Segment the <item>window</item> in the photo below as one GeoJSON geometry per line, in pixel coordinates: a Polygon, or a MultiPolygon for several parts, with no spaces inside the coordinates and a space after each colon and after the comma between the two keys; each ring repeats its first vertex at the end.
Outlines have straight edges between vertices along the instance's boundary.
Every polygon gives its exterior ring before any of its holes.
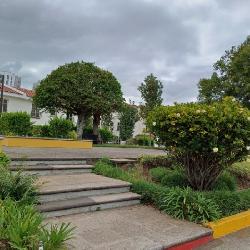
{"type": "Polygon", "coordinates": [[[7,112],[8,100],[4,99],[3,102],[3,110],[2,108],[3,112],[7,112]]]}
{"type": "Polygon", "coordinates": [[[120,131],[120,123],[118,121],[117,127],[117,131],[120,131]]]}
{"type": "Polygon", "coordinates": [[[34,118],[39,119],[40,117],[40,111],[36,106],[36,105],[32,103],[31,117],[34,118]]]}

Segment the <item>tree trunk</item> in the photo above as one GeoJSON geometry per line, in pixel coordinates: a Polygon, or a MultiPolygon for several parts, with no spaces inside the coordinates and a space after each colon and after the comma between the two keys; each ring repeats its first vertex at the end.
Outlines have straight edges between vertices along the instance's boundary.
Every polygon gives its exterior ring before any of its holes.
{"type": "Polygon", "coordinates": [[[101,141],[100,138],[99,131],[98,131],[100,123],[101,118],[99,114],[94,114],[93,117],[93,135],[96,136],[97,140],[97,144],[98,143],[101,141]]]}
{"type": "Polygon", "coordinates": [[[78,115],[77,126],[77,138],[78,140],[82,140],[83,133],[83,129],[85,124],[86,119],[86,115],[83,113],[82,113],[78,115]]]}
{"type": "Polygon", "coordinates": [[[211,154],[205,155],[190,153],[185,153],[187,154],[182,154],[182,156],[180,156],[179,160],[183,165],[185,169],[188,180],[193,189],[201,191],[207,190],[211,190],[213,187],[218,177],[224,169],[219,160],[216,156],[215,154],[211,154]]]}

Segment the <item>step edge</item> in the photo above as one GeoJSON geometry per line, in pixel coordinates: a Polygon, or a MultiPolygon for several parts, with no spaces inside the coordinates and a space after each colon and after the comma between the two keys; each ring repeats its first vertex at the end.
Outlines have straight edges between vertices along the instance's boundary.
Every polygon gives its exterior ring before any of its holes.
{"type": "MultiPolygon", "coordinates": [[[[140,200],[141,198],[141,196],[140,195],[136,195],[133,197],[126,197],[113,199],[106,201],[99,202],[95,201],[91,201],[86,203],[87,204],[76,204],[78,205],[71,204],[67,206],[64,206],[58,207],[55,209],[39,209],[39,207],[38,205],[38,210],[41,212],[45,212],[60,211],[75,208],[82,207],[86,207],[96,205],[112,203],[125,201],[140,200]]],[[[45,204],[44,202],[41,206],[45,204]]],[[[68,201],[71,199],[67,200],[68,201]]],[[[48,203],[50,202],[46,202],[48,203]]]]}
{"type": "Polygon", "coordinates": [[[87,170],[89,169],[91,170],[95,167],[90,165],[88,166],[87,164],[86,167],[80,167],[82,168],[78,167],[77,168],[75,167],[70,167],[72,168],[67,167],[57,168],[49,167],[45,165],[44,167],[38,166],[40,167],[10,167],[10,170],[13,171],[19,171],[17,170],[26,171],[32,171],[37,170],[37,171],[54,170],[87,170]]]}
{"type": "Polygon", "coordinates": [[[78,188],[72,189],[59,190],[51,191],[39,191],[38,190],[37,195],[51,195],[61,193],[79,192],[85,191],[96,190],[110,189],[127,187],[131,187],[132,184],[131,183],[127,183],[125,184],[111,185],[107,186],[91,187],[78,188]]]}

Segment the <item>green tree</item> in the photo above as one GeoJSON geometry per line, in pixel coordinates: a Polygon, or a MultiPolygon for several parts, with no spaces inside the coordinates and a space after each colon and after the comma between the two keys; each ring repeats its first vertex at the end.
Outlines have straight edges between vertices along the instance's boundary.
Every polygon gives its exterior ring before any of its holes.
{"type": "Polygon", "coordinates": [[[214,64],[214,70],[218,73],[214,73],[210,79],[201,79],[198,85],[199,91],[199,100],[210,103],[209,102],[221,99],[226,96],[233,96],[245,106],[250,108],[250,48],[250,37],[248,37],[242,44],[238,46],[234,46],[229,50],[227,50],[223,56],[214,64]]]}
{"type": "Polygon", "coordinates": [[[206,78],[200,79],[198,86],[199,90],[199,94],[198,99],[200,102],[210,103],[214,101],[220,100],[224,95],[224,86],[225,86],[216,72],[214,72],[211,77],[212,78],[206,78]]]}
{"type": "Polygon", "coordinates": [[[133,135],[134,128],[135,124],[139,119],[137,108],[137,107],[128,104],[124,104],[122,108],[119,116],[120,120],[120,139],[124,141],[132,137],[133,135]]]}
{"type": "Polygon", "coordinates": [[[148,112],[152,110],[154,108],[161,105],[163,100],[162,98],[162,94],[163,86],[161,82],[151,73],[151,74],[147,76],[138,88],[141,94],[141,96],[145,104],[142,106],[141,107],[141,115],[144,119],[147,116],[148,112]]]}
{"type": "Polygon", "coordinates": [[[38,107],[50,112],[56,110],[68,114],[75,115],[78,117],[77,126],[77,131],[78,139],[82,138],[83,129],[87,120],[92,116],[97,117],[105,112],[110,112],[117,107],[118,103],[122,98],[122,94],[119,83],[110,72],[101,69],[92,63],[82,62],[73,62],[59,67],[50,74],[37,86],[34,101],[38,107]]]}
{"type": "Polygon", "coordinates": [[[98,137],[100,136],[99,134],[99,130],[98,130],[100,123],[102,115],[103,116],[112,114],[112,112],[118,111],[121,107],[123,103],[123,95],[121,90],[121,86],[120,84],[111,72],[105,70],[101,70],[99,74],[96,77],[96,81],[94,81],[93,86],[94,102],[92,102],[93,122],[93,134],[98,137]]]}

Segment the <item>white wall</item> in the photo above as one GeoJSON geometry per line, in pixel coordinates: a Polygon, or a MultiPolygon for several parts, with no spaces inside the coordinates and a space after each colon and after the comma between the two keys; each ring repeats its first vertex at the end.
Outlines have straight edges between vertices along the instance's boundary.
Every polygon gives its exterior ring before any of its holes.
{"type": "MultiPolygon", "coordinates": [[[[31,98],[25,97],[20,97],[17,95],[10,94],[12,95],[10,95],[6,93],[4,95],[4,99],[8,99],[7,112],[26,112],[29,114],[31,114],[32,106],[32,102],[31,98]]],[[[39,119],[33,118],[31,120],[33,123],[37,125],[41,125],[48,124],[48,122],[50,118],[51,117],[49,113],[42,112],[39,119]]]]}
{"type": "MultiPolygon", "coordinates": [[[[146,129],[146,127],[143,120],[141,119],[135,123],[134,131],[133,133],[133,137],[134,137],[139,134],[142,134],[144,129],[145,127],[146,129]]],[[[118,125],[119,121],[119,115],[118,113],[114,113],[112,119],[113,125],[113,129],[112,133],[117,136],[119,136],[120,135],[119,130],[117,130],[118,125]]]]}

